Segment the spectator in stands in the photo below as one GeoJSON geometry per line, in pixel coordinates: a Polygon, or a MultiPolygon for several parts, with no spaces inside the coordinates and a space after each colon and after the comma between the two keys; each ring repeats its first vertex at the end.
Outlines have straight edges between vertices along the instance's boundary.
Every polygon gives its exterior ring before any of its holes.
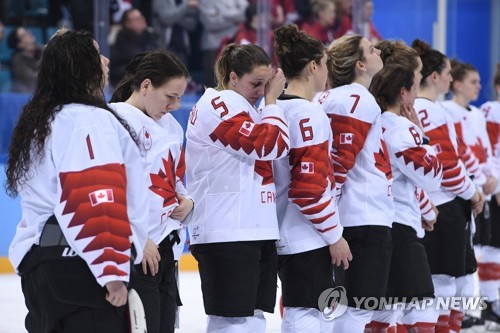
{"type": "Polygon", "coordinates": [[[278,60],[275,53],[272,52],[274,41],[274,34],[272,30],[269,33],[268,37],[266,41],[258,41],[258,28],[260,19],[265,19],[263,14],[258,13],[257,5],[254,3],[250,3],[248,7],[246,8],[245,13],[246,18],[245,22],[241,24],[234,38],[228,38],[226,43],[223,40],[223,45],[221,45],[221,49],[231,42],[241,45],[248,44],[257,44],[265,49],[268,54],[273,54],[272,59],[273,65],[278,65],[278,60]],[[265,47],[264,43],[267,43],[269,50],[265,47]]]}
{"type": "Polygon", "coordinates": [[[335,32],[334,38],[336,39],[344,35],[348,32],[352,30],[352,23],[351,4],[351,0],[335,0],[337,13],[336,15],[335,32]]]}
{"type": "Polygon", "coordinates": [[[256,44],[258,40],[257,31],[258,25],[258,21],[257,8],[256,4],[252,3],[246,8],[245,13],[245,18],[246,18],[245,22],[241,24],[238,30],[235,35],[234,40],[229,39],[227,40],[233,41],[237,44],[256,44]]]}
{"type": "Polygon", "coordinates": [[[277,0],[278,4],[282,8],[283,12],[284,20],[283,24],[295,23],[298,20],[299,16],[295,6],[295,0],[277,0]]]}
{"type": "Polygon", "coordinates": [[[323,44],[328,45],[334,40],[334,35],[335,31],[334,28],[336,13],[335,8],[335,4],[334,0],[311,0],[313,16],[310,20],[305,21],[301,26],[301,30],[304,30],[305,32],[321,41],[323,44]]]}
{"type": "Polygon", "coordinates": [[[248,5],[247,0],[220,0],[216,1],[210,0],[200,0],[200,21],[204,28],[202,33],[200,48],[203,54],[203,84],[207,87],[213,87],[215,83],[214,67],[216,59],[215,59],[222,42],[227,37],[234,37],[240,24],[245,21],[245,11],[248,5]]]}
{"type": "MultiPolygon", "coordinates": [[[[285,14],[284,8],[282,2],[284,0],[271,0],[268,3],[270,14],[270,18],[271,28],[275,28],[283,25],[286,19],[285,14]]],[[[258,5],[259,0],[249,0],[249,5],[255,5],[256,10],[258,5]]]]}
{"type": "Polygon", "coordinates": [[[118,33],[115,42],[110,48],[110,83],[115,86],[121,78],[125,76],[125,66],[132,60],[134,56],[140,53],[158,48],[158,36],[152,28],[147,26],[146,20],[142,14],[138,9],[132,8],[124,12],[121,22],[121,29],[118,33]]]}
{"type": "Polygon", "coordinates": [[[29,93],[33,92],[36,84],[38,66],[41,58],[42,49],[37,43],[36,39],[30,31],[20,26],[16,26],[9,34],[7,38],[7,44],[13,51],[10,61],[11,76],[12,80],[11,90],[14,92],[22,92],[29,93]]]}
{"type": "Polygon", "coordinates": [[[374,5],[373,1],[369,0],[365,1],[364,10],[364,18],[365,30],[363,31],[363,35],[373,44],[375,44],[383,39],[382,37],[377,30],[373,23],[372,18],[374,11],[374,5]]]}
{"type": "Polygon", "coordinates": [[[180,57],[184,64],[188,64],[188,59],[191,52],[191,43],[189,33],[196,29],[198,22],[199,0],[153,0],[153,26],[159,37],[159,45],[165,47],[174,52],[180,57]]]}

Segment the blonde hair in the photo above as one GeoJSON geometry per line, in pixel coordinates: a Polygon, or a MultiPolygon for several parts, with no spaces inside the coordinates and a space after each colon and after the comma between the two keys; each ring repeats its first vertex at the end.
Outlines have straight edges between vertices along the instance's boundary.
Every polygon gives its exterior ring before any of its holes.
{"type": "Polygon", "coordinates": [[[363,51],[362,47],[360,46],[363,36],[355,34],[353,35],[345,35],[331,43],[328,49],[328,58],[327,65],[329,73],[329,85],[333,88],[349,84],[355,80],[356,76],[356,62],[364,60],[363,51]]]}

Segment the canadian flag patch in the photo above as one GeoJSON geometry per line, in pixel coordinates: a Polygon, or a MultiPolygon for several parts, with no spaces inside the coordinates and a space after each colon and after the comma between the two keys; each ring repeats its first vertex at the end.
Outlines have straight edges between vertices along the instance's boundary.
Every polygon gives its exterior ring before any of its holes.
{"type": "Polygon", "coordinates": [[[244,121],[242,125],[239,130],[239,133],[244,134],[242,135],[249,137],[255,125],[254,123],[248,121],[244,121]]]}
{"type": "Polygon", "coordinates": [[[432,158],[430,154],[428,153],[426,153],[423,158],[424,162],[428,165],[431,165],[432,161],[432,158]]]}
{"type": "Polygon", "coordinates": [[[152,146],[152,140],[151,135],[147,128],[145,127],[144,126],[142,131],[143,137],[143,146],[145,150],[149,150],[152,146]]]}
{"type": "Polygon", "coordinates": [[[340,144],[352,144],[353,142],[354,134],[352,133],[341,133],[340,136],[340,144]]]}
{"type": "Polygon", "coordinates": [[[314,173],[314,163],[312,162],[301,162],[301,169],[300,173],[306,173],[311,174],[309,173],[314,173]]]}
{"type": "Polygon", "coordinates": [[[103,190],[99,190],[89,193],[89,196],[92,206],[94,206],[98,205],[102,203],[110,202],[114,202],[113,190],[111,189],[101,189],[103,190]]]}
{"type": "Polygon", "coordinates": [[[439,154],[443,151],[442,150],[441,145],[438,143],[434,145],[433,146],[433,147],[438,155],[439,154]]]}

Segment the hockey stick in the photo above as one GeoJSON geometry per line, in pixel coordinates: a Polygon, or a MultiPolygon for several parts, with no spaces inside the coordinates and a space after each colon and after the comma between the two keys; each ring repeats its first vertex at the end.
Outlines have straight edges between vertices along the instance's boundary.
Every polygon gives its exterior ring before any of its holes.
{"type": "Polygon", "coordinates": [[[147,333],[146,321],[144,308],[141,299],[137,293],[134,289],[130,289],[128,295],[128,302],[130,325],[130,333],[147,333]]]}

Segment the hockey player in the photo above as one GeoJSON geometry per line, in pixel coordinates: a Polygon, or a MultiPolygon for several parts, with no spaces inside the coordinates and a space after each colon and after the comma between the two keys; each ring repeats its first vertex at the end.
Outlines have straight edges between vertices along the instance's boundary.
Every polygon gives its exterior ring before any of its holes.
{"type": "MultiPolygon", "coordinates": [[[[393,184],[394,202],[396,209],[395,221],[392,226],[392,241],[393,247],[388,292],[388,296],[401,302],[410,302],[427,297],[433,297],[434,293],[430,270],[425,249],[419,240],[424,234],[424,229],[431,231],[437,217],[437,210],[428,199],[422,198],[425,192],[438,189],[442,178],[442,165],[437,158],[434,149],[427,144],[413,107],[421,77],[422,62],[417,52],[401,41],[390,41],[386,40],[376,44],[381,51],[381,56],[385,67],[373,78],[370,90],[382,110],[382,122],[384,137],[388,150],[394,179],[393,184]]],[[[416,310],[411,308],[403,310],[401,305],[395,305],[391,310],[377,312],[365,332],[379,332],[381,328],[398,323],[398,331],[429,332],[434,329],[437,315],[430,307],[416,310]]]]}
{"type": "Polygon", "coordinates": [[[275,49],[280,65],[287,79],[287,89],[279,98],[277,104],[283,108],[290,128],[290,152],[288,157],[273,162],[273,166],[277,195],[278,220],[280,228],[280,238],[277,243],[278,259],[278,271],[281,282],[284,311],[281,332],[331,332],[333,322],[322,317],[323,308],[318,308],[318,300],[323,291],[334,287],[333,278],[333,264],[347,268],[352,257],[347,243],[342,236],[343,227],[339,222],[335,194],[335,183],[333,167],[331,163],[332,135],[327,116],[318,105],[311,102],[315,94],[324,90],[328,74],[326,50],[320,41],[298,30],[297,25],[289,25],[278,28],[275,32],[275,49]]]}
{"type": "Polygon", "coordinates": [[[273,74],[270,59],[263,49],[254,44],[240,45],[230,44],[224,48],[216,64],[217,89],[208,88],[192,110],[188,124],[186,149],[187,187],[196,203],[191,222],[188,226],[192,253],[198,262],[205,310],[208,316],[207,332],[265,332],[265,320],[263,311],[273,312],[276,298],[277,270],[277,255],[275,241],[280,237],[276,215],[276,194],[272,170],[272,160],[287,156],[289,149],[289,133],[283,111],[276,103],[276,99],[283,91],[285,79],[280,68],[273,74]],[[255,104],[264,95],[266,104],[259,113],[255,108],[255,104]]]}
{"type": "Polygon", "coordinates": [[[185,168],[183,146],[184,134],[181,126],[170,113],[179,108],[181,99],[186,87],[189,74],[184,64],[176,55],[168,51],[152,51],[135,57],[127,67],[127,74],[120,82],[112,97],[110,106],[122,116],[138,134],[142,159],[148,180],[147,187],[150,206],[148,215],[149,231],[142,264],[135,267],[138,274],[132,276],[130,286],[136,290],[141,298],[145,309],[147,327],[149,333],[174,332],[178,293],[176,279],[176,268],[172,246],[180,241],[178,231],[183,227],[182,223],[193,208],[193,202],[188,195],[183,183],[185,168]]]}
{"type": "MultiPolygon", "coordinates": [[[[500,285],[500,223],[497,223],[500,219],[500,190],[497,188],[493,197],[490,203],[491,221],[492,221],[488,245],[482,248],[482,254],[479,266],[479,283],[481,294],[488,299],[487,309],[482,311],[481,316],[482,320],[492,321],[500,325],[500,310],[497,306],[499,297],[498,292],[500,285]]],[[[500,140],[500,62],[493,77],[493,85],[497,95],[497,100],[489,101],[481,106],[481,110],[486,119],[487,132],[495,161],[499,166],[500,148],[499,144],[500,140]]]]}
{"type": "Polygon", "coordinates": [[[343,236],[348,242],[353,258],[346,271],[339,269],[335,271],[335,284],[345,286],[349,307],[341,317],[335,319],[334,332],[345,333],[354,333],[363,332],[366,324],[370,322],[374,311],[364,308],[356,309],[353,297],[386,297],[391,255],[391,227],[394,217],[394,207],[392,193],[392,174],[387,150],[382,136],[381,111],[373,96],[369,93],[368,88],[373,77],[383,66],[379,51],[366,39],[359,35],[347,35],[334,41],[328,49],[329,83],[332,89],[326,91],[315,98],[329,117],[333,133],[333,153],[336,187],[339,197],[338,204],[341,224],[344,228],[343,236]]]}
{"type": "MultiPolygon", "coordinates": [[[[415,113],[413,109],[413,104],[420,81],[422,64],[417,62],[418,54],[410,48],[414,52],[409,59],[413,59],[414,68],[403,64],[384,64],[384,68],[374,76],[370,89],[382,110],[382,118],[383,134],[389,155],[393,177],[393,191],[396,214],[392,229],[392,241],[393,247],[388,292],[388,296],[402,300],[406,298],[409,302],[417,299],[432,298],[434,294],[430,270],[425,250],[419,238],[423,237],[424,229],[432,231],[435,219],[422,222],[419,201],[422,190],[431,191],[439,189],[442,178],[442,166],[433,148],[426,144],[415,113]]],[[[410,332],[432,332],[438,315],[432,309],[404,310],[396,309],[376,312],[374,320],[383,323],[384,315],[391,320],[386,325],[399,322],[410,332]]],[[[376,324],[364,331],[366,332],[381,332],[376,324]]],[[[398,57],[393,52],[391,57],[398,57]]]]}
{"type": "MultiPolygon", "coordinates": [[[[418,96],[414,105],[422,127],[431,144],[435,149],[443,165],[443,179],[440,190],[428,193],[432,202],[439,209],[439,214],[434,231],[426,233],[423,239],[423,243],[426,249],[433,278],[433,283],[436,297],[443,297],[460,296],[461,281],[457,279],[475,271],[477,267],[471,243],[471,208],[476,215],[482,211],[484,197],[469,177],[465,167],[458,155],[457,138],[453,122],[446,114],[441,104],[436,101],[439,95],[446,93],[452,80],[450,61],[440,52],[431,48],[427,43],[417,39],[412,43],[412,47],[417,50],[423,63],[422,76],[418,96]]],[[[448,310],[441,311],[436,327],[436,332],[459,331],[463,316],[462,312],[448,310]]]]}
{"type": "MultiPolygon", "coordinates": [[[[492,194],[497,193],[498,163],[494,157],[488,135],[485,116],[480,110],[469,103],[477,99],[481,88],[479,75],[474,66],[454,60],[451,62],[453,81],[450,87],[453,94],[452,99],[443,103],[448,115],[453,119],[458,134],[462,137],[462,141],[479,162],[478,169],[474,181],[481,188],[487,199],[483,213],[477,216],[475,220],[476,230],[474,237],[474,243],[479,251],[476,255],[479,261],[478,268],[479,284],[481,291],[491,295],[490,284],[484,281],[489,281],[494,274],[494,259],[500,252],[490,245],[492,241],[491,227],[490,202],[492,194]]],[[[473,275],[468,275],[465,285],[465,296],[473,296],[474,290],[474,280],[473,275]]],[[[492,301],[487,302],[488,309],[482,312],[484,318],[488,312],[492,314],[492,301]]],[[[478,321],[475,317],[467,315],[466,326],[478,321]]],[[[496,318],[487,318],[491,320],[496,318]]]]}
{"type": "Polygon", "coordinates": [[[137,145],[131,136],[129,126],[105,104],[103,88],[107,80],[109,59],[99,54],[99,47],[89,33],[68,31],[57,33],[48,43],[41,61],[36,89],[32,98],[24,108],[13,134],[7,166],[7,188],[12,195],[21,194],[22,217],[9,250],[9,259],[20,274],[27,307],[26,327],[29,332],[128,332],[126,312],[127,292],[126,284],[130,280],[131,259],[140,264],[146,239],[147,224],[144,213],[147,209],[145,178],[137,145]]]}

